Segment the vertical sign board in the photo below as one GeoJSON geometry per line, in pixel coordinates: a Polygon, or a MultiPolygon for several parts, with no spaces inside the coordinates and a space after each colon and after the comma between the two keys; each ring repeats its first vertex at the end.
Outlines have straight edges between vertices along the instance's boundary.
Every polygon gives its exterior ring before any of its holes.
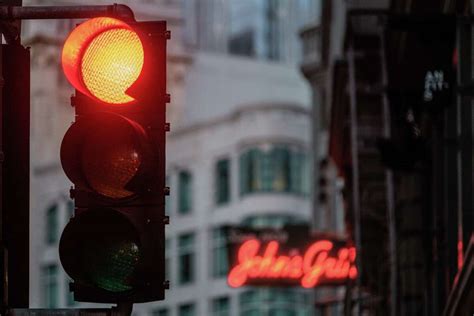
{"type": "MultiPolygon", "coordinates": [[[[2,45],[0,56],[2,63],[0,67],[1,78],[0,107],[0,233],[0,272],[1,276],[0,293],[0,308],[3,312],[7,304],[16,307],[28,307],[29,283],[29,97],[30,93],[29,76],[29,52],[16,43],[11,45],[2,45]],[[14,139],[7,138],[19,133],[18,137],[14,139]],[[16,125],[20,120],[22,125],[16,125]],[[7,270],[10,265],[9,275],[7,270]],[[19,154],[27,156],[15,156],[19,154]],[[18,164],[14,164],[17,158],[18,164]]],[[[21,20],[16,20],[2,21],[2,34],[10,43],[19,42],[21,30],[21,20]]],[[[21,6],[23,0],[0,0],[0,5],[21,6]]]]}
{"type": "Polygon", "coordinates": [[[428,16],[420,22],[420,17],[400,16],[389,17],[387,26],[388,38],[393,39],[383,44],[387,45],[388,70],[389,80],[388,95],[391,105],[392,131],[390,140],[380,140],[378,146],[381,153],[381,158],[384,165],[391,169],[407,171],[412,171],[421,163],[426,163],[428,151],[423,132],[421,119],[423,114],[441,115],[446,107],[454,103],[455,66],[456,62],[455,45],[456,20],[455,16],[428,16]],[[396,43],[404,43],[403,55],[396,43]]]}
{"type": "Polygon", "coordinates": [[[341,285],[357,277],[357,270],[355,264],[356,252],[355,247],[348,245],[346,241],[325,235],[310,234],[308,226],[286,226],[281,229],[256,229],[237,227],[231,227],[227,229],[228,234],[230,267],[227,279],[229,286],[236,288],[248,285],[277,286],[297,286],[305,288],[312,288],[325,285],[341,285]]]}
{"type": "MultiPolygon", "coordinates": [[[[400,90],[402,94],[391,94],[392,104],[404,103],[416,111],[420,109],[435,112],[453,103],[453,88],[455,80],[455,66],[456,60],[455,56],[456,22],[455,16],[446,16],[427,19],[420,23],[414,22],[407,18],[390,19],[388,26],[389,34],[395,36],[405,36],[405,45],[410,48],[404,53],[403,60],[398,62],[393,70],[389,69],[390,85],[400,90]]],[[[392,52],[388,51],[389,58],[392,52]]]]}

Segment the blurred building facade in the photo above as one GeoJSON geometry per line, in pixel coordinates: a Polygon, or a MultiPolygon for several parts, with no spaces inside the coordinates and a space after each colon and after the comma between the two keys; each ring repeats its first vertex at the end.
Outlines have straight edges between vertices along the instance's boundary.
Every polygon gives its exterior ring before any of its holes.
{"type": "MultiPolygon", "coordinates": [[[[359,281],[347,287],[345,295],[319,304],[322,310],[330,310],[336,306],[344,309],[346,316],[358,311],[366,315],[460,315],[472,313],[473,284],[472,280],[473,248],[472,151],[472,105],[465,89],[472,81],[472,27],[468,22],[460,23],[462,16],[470,16],[472,11],[469,1],[356,1],[324,1],[320,23],[304,30],[301,35],[306,51],[301,70],[311,83],[317,100],[314,104],[313,134],[327,135],[327,139],[312,137],[321,159],[315,162],[315,178],[326,172],[328,165],[336,168],[333,179],[343,184],[345,231],[357,246],[359,259],[359,281]],[[462,89],[452,89],[455,84],[462,89]]],[[[333,217],[340,211],[324,201],[320,191],[314,202],[321,216],[333,217]]],[[[327,226],[319,229],[338,229],[326,220],[327,226]]],[[[341,191],[335,191],[332,198],[340,196],[341,191]]]]}
{"type": "MultiPolygon", "coordinates": [[[[302,54],[297,31],[307,23],[319,18],[319,2],[310,0],[286,1],[224,1],[218,0],[188,1],[168,0],[122,1],[134,9],[138,20],[166,19],[173,38],[168,45],[168,90],[172,97],[167,114],[171,129],[167,145],[167,181],[172,190],[166,206],[172,222],[167,228],[167,273],[172,285],[164,302],[135,305],[135,315],[312,315],[312,292],[293,289],[248,288],[236,290],[226,284],[227,261],[224,236],[220,228],[227,224],[243,224],[256,227],[268,226],[277,227],[294,222],[311,222],[311,149],[310,90],[297,69],[302,54]]],[[[32,115],[30,301],[31,307],[74,307],[90,305],[74,303],[68,289],[69,279],[60,266],[57,249],[61,231],[74,210],[68,195],[70,185],[59,163],[59,148],[63,136],[73,118],[74,109],[69,106],[72,90],[63,75],[59,64],[60,50],[66,36],[78,21],[25,21],[22,42],[32,47],[32,115]]],[[[76,1],[32,1],[24,1],[24,5],[72,4],[76,1]]]]}

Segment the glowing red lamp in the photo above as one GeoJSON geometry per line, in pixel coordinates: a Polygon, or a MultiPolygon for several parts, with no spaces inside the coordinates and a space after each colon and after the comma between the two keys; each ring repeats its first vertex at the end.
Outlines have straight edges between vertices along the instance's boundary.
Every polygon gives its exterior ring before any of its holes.
{"type": "Polygon", "coordinates": [[[73,30],[64,44],[62,54],[62,64],[65,75],[71,84],[78,90],[88,96],[109,104],[121,105],[132,102],[134,98],[127,94],[127,91],[140,76],[144,62],[144,51],[142,43],[137,33],[126,23],[116,19],[105,17],[101,17],[86,21],[73,30]]]}

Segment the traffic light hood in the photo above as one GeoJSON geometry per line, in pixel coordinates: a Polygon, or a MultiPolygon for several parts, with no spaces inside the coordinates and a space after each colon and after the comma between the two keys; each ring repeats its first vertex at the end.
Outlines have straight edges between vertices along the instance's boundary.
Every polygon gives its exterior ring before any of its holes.
{"type": "Polygon", "coordinates": [[[150,150],[146,133],[140,125],[120,115],[106,112],[98,112],[78,119],[68,130],[61,145],[61,162],[64,170],[69,179],[80,189],[93,192],[107,198],[118,199],[132,197],[134,193],[146,190],[146,186],[150,184],[145,175],[151,166],[150,150]]]}

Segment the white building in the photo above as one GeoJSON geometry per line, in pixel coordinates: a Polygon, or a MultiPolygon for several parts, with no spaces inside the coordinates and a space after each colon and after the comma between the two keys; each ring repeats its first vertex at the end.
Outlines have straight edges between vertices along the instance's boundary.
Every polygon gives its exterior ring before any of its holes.
{"type": "MultiPolygon", "coordinates": [[[[167,19],[173,37],[169,43],[168,90],[173,97],[167,114],[173,131],[169,134],[167,148],[167,175],[171,193],[167,207],[172,222],[167,228],[167,272],[172,286],[164,302],[134,305],[134,314],[163,316],[210,315],[310,315],[312,292],[298,290],[253,288],[231,289],[226,283],[225,237],[218,228],[231,223],[261,226],[278,225],[292,221],[310,222],[311,214],[309,161],[311,154],[310,92],[298,69],[300,52],[297,31],[310,17],[316,19],[318,11],[317,0],[282,1],[164,0],[158,1],[128,1],[138,20],[167,19]]],[[[62,137],[73,118],[73,109],[69,105],[69,97],[72,91],[65,80],[58,64],[62,42],[69,31],[77,21],[36,21],[25,27],[23,41],[32,45],[32,140],[30,306],[38,307],[90,306],[86,304],[74,304],[67,289],[68,277],[61,268],[57,251],[60,234],[72,211],[72,205],[68,197],[69,183],[59,163],[59,148],[62,137]]],[[[24,3],[44,5],[45,1],[31,1],[24,3]]],[[[56,1],[62,4],[74,1],[56,1]]]]}

